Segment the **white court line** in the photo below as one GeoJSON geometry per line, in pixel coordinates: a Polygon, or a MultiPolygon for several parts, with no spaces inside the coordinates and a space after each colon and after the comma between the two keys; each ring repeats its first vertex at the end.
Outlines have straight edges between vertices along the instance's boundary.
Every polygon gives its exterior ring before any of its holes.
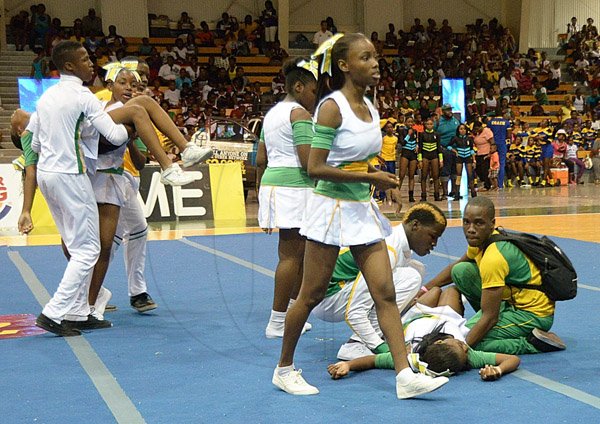
{"type": "Polygon", "coordinates": [[[179,241],[192,247],[206,252],[230,261],[237,264],[247,268],[258,272],[269,277],[275,278],[275,272],[269,269],[245,260],[230,254],[206,246],[192,241],[186,238],[182,238],[177,241],[179,241]]]}
{"type": "MultiPolygon", "coordinates": [[[[542,387],[549,390],[562,394],[575,400],[585,403],[594,407],[600,410],[600,398],[594,396],[587,393],[528,371],[520,369],[512,373],[514,376],[542,387]]],[[[274,277],[274,272],[266,268],[227,253],[184,238],[177,240],[192,247],[225,259],[249,269],[254,270],[270,277],[274,277]]],[[[460,259],[457,257],[436,252],[431,252],[432,255],[444,257],[455,260],[460,259]]]]}
{"type": "Polygon", "coordinates": [[[511,374],[521,379],[543,387],[547,389],[561,394],[589,405],[597,409],[600,409],[600,398],[550,379],[535,374],[523,369],[519,369],[511,374]]]}
{"type": "MultiPolygon", "coordinates": [[[[86,339],[82,336],[64,338],[86,372],[118,423],[129,424],[145,424],[145,420],[109,370],[86,339]]],[[[8,255],[18,270],[39,304],[43,306],[49,301],[50,296],[31,268],[18,252],[9,250],[8,255]]]]}

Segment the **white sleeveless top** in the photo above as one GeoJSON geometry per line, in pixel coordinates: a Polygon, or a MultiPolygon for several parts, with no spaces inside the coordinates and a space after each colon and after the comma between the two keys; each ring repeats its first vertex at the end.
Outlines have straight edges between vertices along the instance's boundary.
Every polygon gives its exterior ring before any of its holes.
{"type": "MultiPolygon", "coordinates": [[[[356,116],[344,94],[340,91],[335,91],[321,101],[316,114],[324,101],[331,99],[335,101],[339,108],[343,123],[337,129],[327,160],[328,165],[356,172],[368,172],[368,161],[381,152],[382,140],[382,134],[379,126],[380,118],[377,111],[369,99],[363,98],[369,109],[372,120],[368,122],[363,121],[356,116]]],[[[328,181],[319,181],[315,190],[316,193],[335,198],[358,201],[370,201],[370,185],[366,183],[336,183],[328,181]]]]}
{"type": "Polygon", "coordinates": [[[263,126],[265,146],[267,151],[268,161],[268,166],[272,168],[277,167],[287,167],[300,168],[301,164],[296,152],[294,144],[292,128],[290,117],[292,111],[298,108],[304,108],[298,103],[281,101],[271,108],[265,117],[263,126]]]}

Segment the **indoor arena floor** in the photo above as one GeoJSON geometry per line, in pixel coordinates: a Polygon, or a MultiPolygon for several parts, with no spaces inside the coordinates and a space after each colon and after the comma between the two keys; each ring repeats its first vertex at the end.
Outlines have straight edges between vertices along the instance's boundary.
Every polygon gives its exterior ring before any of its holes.
{"type": "MultiPolygon", "coordinates": [[[[146,272],[150,293],[160,307],[151,313],[139,314],[129,307],[123,261],[118,257],[112,265],[105,281],[119,310],[105,316],[114,323],[114,328],[89,332],[80,337],[61,338],[34,330],[30,324],[54,290],[66,264],[55,235],[26,237],[0,234],[0,279],[4,295],[0,297],[0,350],[3,372],[0,381],[0,423],[329,423],[390,422],[539,423],[600,423],[600,363],[596,357],[600,343],[600,187],[591,185],[548,189],[503,191],[489,194],[497,204],[497,224],[513,229],[551,235],[571,257],[579,273],[579,293],[575,300],[558,303],[553,329],[569,345],[565,352],[523,356],[520,369],[496,382],[482,382],[475,369],[451,378],[449,383],[436,392],[411,400],[396,400],[393,370],[375,370],[357,373],[338,381],[331,380],[325,366],[335,361],[336,349],[350,336],[346,324],[323,323],[312,317],[313,330],[302,336],[297,350],[296,366],[303,369],[303,376],[322,391],[318,396],[294,397],[277,390],[270,382],[282,342],[263,337],[270,311],[276,255],[277,235],[266,236],[255,227],[256,204],[249,205],[247,226],[236,223],[228,227],[191,223],[154,226],[149,244],[146,272]]],[[[463,253],[466,247],[459,219],[452,219],[433,253],[421,259],[427,266],[429,278],[463,253]]],[[[452,218],[459,218],[462,202],[439,202],[452,218]]]]}

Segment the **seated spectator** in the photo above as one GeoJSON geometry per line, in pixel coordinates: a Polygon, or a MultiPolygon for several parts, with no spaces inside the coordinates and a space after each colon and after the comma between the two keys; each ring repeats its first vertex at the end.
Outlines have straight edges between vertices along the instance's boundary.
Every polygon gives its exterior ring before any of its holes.
{"type": "Polygon", "coordinates": [[[167,63],[161,66],[158,73],[158,77],[160,78],[162,83],[166,84],[171,81],[175,82],[175,81],[179,75],[180,71],[180,66],[176,64],[172,56],[167,56],[167,63]]]}
{"type": "Polygon", "coordinates": [[[147,56],[151,54],[152,52],[153,47],[149,42],[149,38],[145,37],[142,38],[142,43],[138,48],[138,55],[141,56],[147,56]]]}
{"type": "Polygon", "coordinates": [[[541,273],[516,246],[508,242],[494,242],[487,244],[491,235],[496,233],[495,210],[493,202],[487,197],[479,196],[469,200],[463,215],[463,230],[469,246],[466,253],[457,261],[449,266],[425,285],[426,289],[444,286],[453,282],[462,295],[464,295],[477,313],[466,323],[471,330],[466,338],[466,343],[474,349],[509,354],[532,354],[566,349],[564,343],[554,334],[548,332],[553,324],[555,305],[542,291],[523,287],[524,284],[541,285],[541,273]]]}
{"type": "Polygon", "coordinates": [[[564,125],[573,128],[578,125],[578,129],[581,128],[581,127],[583,123],[581,117],[580,117],[578,112],[574,109],[572,109],[568,118],[564,119],[564,115],[562,118],[562,121],[564,125]]]}
{"type": "Polygon", "coordinates": [[[598,88],[594,88],[591,93],[586,99],[586,103],[585,110],[586,113],[591,113],[600,103],[600,96],[598,88]]]}
{"type": "Polygon", "coordinates": [[[586,24],[582,28],[582,33],[586,34],[586,35],[590,34],[593,38],[598,36],[598,31],[596,27],[595,25],[594,27],[594,21],[591,17],[586,20],[586,24]]]}
{"type": "Polygon", "coordinates": [[[570,96],[566,96],[564,103],[559,110],[558,113],[559,118],[564,124],[569,118],[570,120],[572,112],[576,110],[575,109],[571,100],[570,96]]]}
{"type": "Polygon", "coordinates": [[[28,39],[28,28],[29,14],[26,10],[21,10],[17,15],[13,16],[10,20],[9,31],[12,35],[16,49],[16,51],[23,51],[28,39]]]}
{"type": "Polygon", "coordinates": [[[188,52],[188,54],[195,54],[197,53],[196,42],[194,34],[191,32],[186,35],[186,37],[184,43],[186,48],[188,52]]]}
{"type": "Polygon", "coordinates": [[[541,82],[536,78],[534,78],[533,81],[534,85],[534,89],[533,94],[537,102],[541,105],[545,105],[549,104],[549,102],[546,88],[542,86],[541,82]]]}
{"type": "Polygon", "coordinates": [[[164,91],[163,96],[164,100],[168,102],[169,106],[176,108],[179,107],[181,96],[181,90],[177,89],[175,80],[168,81],[168,89],[164,91]]]}
{"type": "Polygon", "coordinates": [[[82,29],[83,35],[88,36],[102,36],[102,22],[101,18],[97,16],[94,8],[90,8],[87,15],[82,18],[82,29]]]}
{"type": "Polygon", "coordinates": [[[171,45],[166,45],[164,50],[160,52],[160,56],[162,59],[163,63],[167,63],[167,61],[168,57],[172,57],[175,62],[178,58],[178,54],[173,51],[173,46],[171,45]]]}
{"type": "Polygon", "coordinates": [[[185,47],[184,40],[180,38],[175,39],[175,46],[173,47],[173,51],[176,55],[176,61],[182,61],[186,60],[188,52],[187,48],[185,47]]]}
{"type": "Polygon", "coordinates": [[[226,69],[229,68],[229,54],[227,49],[222,47],[221,51],[221,55],[215,58],[214,61],[214,65],[218,68],[226,69]]]}
{"type": "Polygon", "coordinates": [[[214,35],[210,30],[206,21],[202,21],[200,24],[200,30],[196,34],[196,38],[199,45],[204,46],[214,46],[214,35]]]}
{"type": "Polygon", "coordinates": [[[192,20],[189,16],[187,12],[183,12],[182,11],[179,19],[177,23],[177,29],[181,31],[190,31],[194,29],[195,27],[192,20]]]}
{"type": "Polygon", "coordinates": [[[251,54],[251,50],[250,43],[247,38],[245,30],[241,29],[240,29],[238,33],[238,38],[236,48],[236,56],[250,56],[251,54]]]}
{"type": "Polygon", "coordinates": [[[378,35],[379,34],[375,31],[371,33],[371,41],[373,44],[379,56],[383,56],[383,49],[384,45],[383,41],[379,40],[378,35]]]}
{"type": "Polygon", "coordinates": [[[395,33],[395,27],[393,23],[389,23],[388,25],[389,31],[386,33],[385,38],[385,46],[388,47],[396,47],[398,42],[398,39],[396,34],[395,33]]]}
{"type": "Polygon", "coordinates": [[[76,28],[74,27],[72,34],[69,38],[69,40],[78,42],[83,45],[85,44],[86,40],[86,39],[82,34],[81,28],[76,28]]]}
{"type": "Polygon", "coordinates": [[[269,65],[278,65],[282,64],[285,59],[289,56],[286,50],[282,48],[278,40],[273,43],[273,48],[268,50],[268,54],[267,55],[270,59],[269,65]]]}
{"type": "Polygon", "coordinates": [[[519,93],[522,94],[530,94],[532,93],[533,85],[533,81],[530,70],[526,70],[520,77],[518,80],[518,85],[519,93]]]}
{"type": "Polygon", "coordinates": [[[251,15],[246,15],[243,22],[240,25],[240,30],[244,30],[247,39],[250,43],[254,43],[257,38],[257,34],[259,29],[259,25],[258,22],[254,21],[251,15]]]}
{"type": "Polygon", "coordinates": [[[179,74],[175,81],[176,85],[176,88],[181,91],[185,88],[189,88],[188,89],[192,87],[192,80],[189,76],[188,72],[184,69],[180,69],[179,74]]]}
{"type": "Polygon", "coordinates": [[[228,31],[232,28],[233,24],[233,22],[230,18],[229,14],[223,11],[221,20],[218,21],[216,27],[216,31],[218,38],[219,38],[223,39],[228,31]]]}
{"type": "Polygon", "coordinates": [[[332,37],[333,35],[327,28],[327,22],[326,20],[322,20],[320,24],[320,30],[314,34],[312,43],[315,49],[319,47],[322,43],[332,37]]]}
{"type": "Polygon", "coordinates": [[[543,116],[547,115],[542,106],[539,102],[537,102],[533,104],[530,110],[530,115],[533,116],[543,116]]]}
{"type": "Polygon", "coordinates": [[[115,25],[110,25],[108,29],[109,29],[109,34],[103,38],[103,43],[106,47],[107,46],[112,43],[116,43],[117,39],[121,46],[126,47],[127,47],[127,42],[125,38],[120,35],[117,34],[117,30],[115,25]]]}

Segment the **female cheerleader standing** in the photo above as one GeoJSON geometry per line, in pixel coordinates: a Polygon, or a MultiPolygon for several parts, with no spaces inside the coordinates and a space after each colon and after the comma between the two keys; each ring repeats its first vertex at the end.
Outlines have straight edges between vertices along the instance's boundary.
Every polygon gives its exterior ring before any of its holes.
{"type": "Polygon", "coordinates": [[[286,313],[289,305],[297,296],[302,278],[305,238],[299,233],[308,197],[314,185],[306,171],[313,134],[313,125],[310,113],[315,106],[318,70],[316,62],[312,62],[302,59],[298,59],[285,63],[283,70],[286,80],[285,87],[288,94],[284,100],[276,104],[265,116],[262,135],[257,154],[257,163],[260,169],[266,169],[260,182],[258,220],[262,229],[270,234],[273,229],[279,229],[279,261],[275,274],[275,286],[272,312],[265,333],[267,338],[283,337],[286,313]]]}
{"type": "MultiPolygon", "coordinates": [[[[291,394],[300,395],[318,394],[318,389],[308,384],[293,364],[294,352],[302,330],[310,312],[324,298],[341,246],[349,246],[358,266],[365,278],[375,304],[379,322],[392,355],[397,373],[396,390],[398,398],[409,398],[435,390],[447,382],[447,378],[435,379],[412,372],[408,365],[399,311],[396,303],[390,263],[384,238],[391,233],[389,221],[382,215],[370,195],[370,183],[383,190],[397,188],[397,180],[393,175],[370,168],[367,162],[381,150],[381,136],[378,113],[370,101],[364,97],[367,87],[376,85],[380,75],[376,51],[372,43],[362,34],[350,34],[328,40],[317,51],[326,50],[321,65],[325,71],[331,70],[330,88],[336,91],[321,100],[318,108],[315,132],[308,163],[308,174],[319,181],[309,199],[304,222],[300,232],[307,237],[304,261],[304,274],[298,298],[287,314],[279,364],[274,371],[272,381],[275,386],[291,394]]],[[[391,193],[392,199],[399,199],[397,190],[391,193]]]]}

